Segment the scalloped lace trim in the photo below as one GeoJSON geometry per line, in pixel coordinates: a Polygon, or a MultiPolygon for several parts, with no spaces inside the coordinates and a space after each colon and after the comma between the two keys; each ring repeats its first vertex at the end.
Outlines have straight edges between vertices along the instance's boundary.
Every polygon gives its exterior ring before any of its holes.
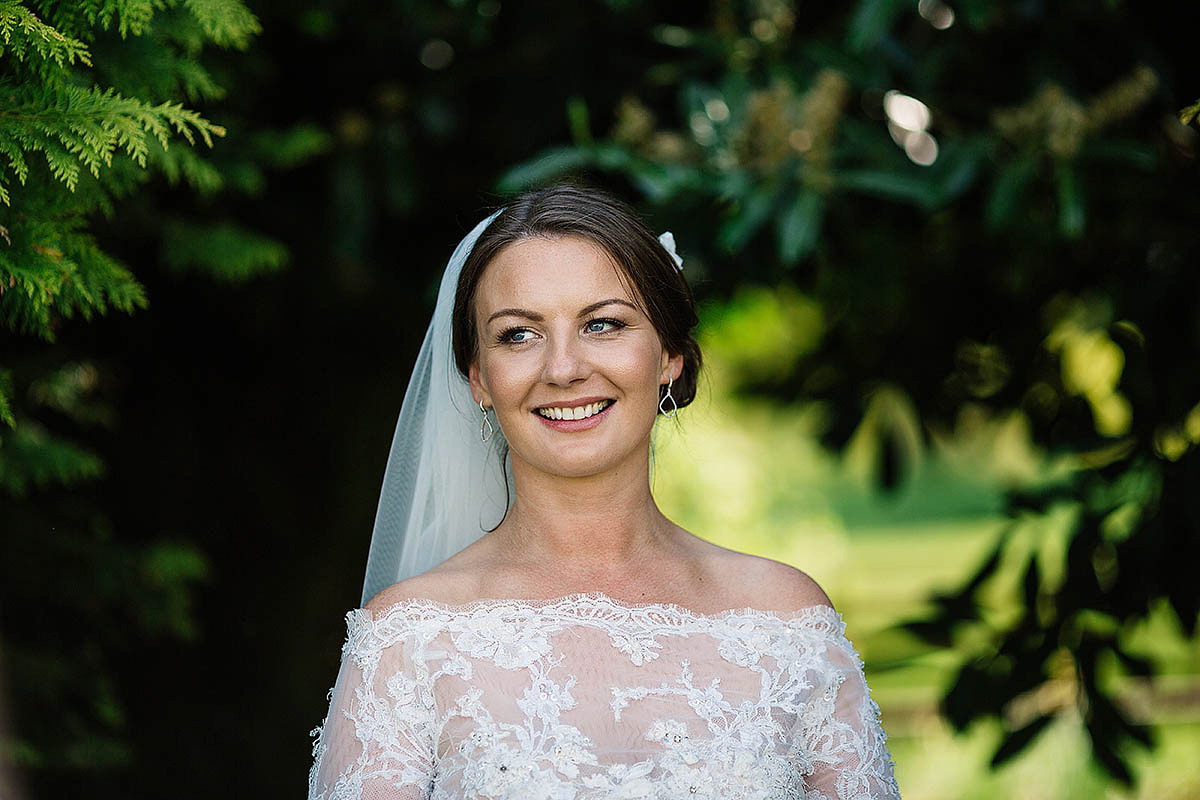
{"type": "Polygon", "coordinates": [[[420,598],[403,600],[374,614],[362,608],[349,612],[342,670],[324,727],[317,729],[309,798],[424,800],[470,798],[565,800],[703,798],[715,800],[839,800],[899,797],[875,703],[869,698],[858,655],[845,637],[842,616],[828,605],[811,606],[791,612],[733,609],[707,614],[665,603],[627,605],[599,592],[540,601],[487,599],[457,606],[420,598]]]}

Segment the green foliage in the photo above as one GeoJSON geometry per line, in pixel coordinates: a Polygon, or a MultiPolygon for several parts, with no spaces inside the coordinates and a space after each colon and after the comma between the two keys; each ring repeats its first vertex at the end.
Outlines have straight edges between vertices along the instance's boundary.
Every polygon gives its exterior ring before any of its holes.
{"type": "Polygon", "coordinates": [[[104,464],[95,452],[49,430],[37,422],[20,418],[15,430],[6,436],[0,449],[0,490],[11,496],[23,497],[32,489],[75,484],[100,477],[104,474],[104,464]]]}
{"type": "MultiPolygon", "coordinates": [[[[1062,712],[1065,697],[1050,698],[1046,687],[1066,682],[1073,688],[1070,698],[1081,704],[1094,755],[1111,774],[1126,784],[1133,780],[1124,756],[1130,742],[1152,747],[1152,731],[1132,718],[1112,694],[1114,672],[1141,679],[1154,673],[1154,663],[1132,648],[1122,621],[1146,617],[1155,594],[1146,590],[1147,577],[1171,574],[1162,557],[1191,559],[1199,555],[1191,532],[1162,526],[1163,506],[1180,502],[1182,488],[1196,478],[1194,458],[1189,462],[1165,468],[1155,461],[1135,460],[1112,475],[1084,471],[1076,481],[1038,492],[1013,494],[1014,511],[1030,519],[1054,509],[1068,509],[1074,524],[1065,552],[1055,558],[1031,546],[1018,525],[1011,526],[976,572],[958,590],[934,595],[935,611],[927,618],[908,624],[909,631],[930,642],[946,642],[952,637],[986,643],[971,650],[969,660],[961,666],[943,704],[948,719],[960,732],[985,715],[977,702],[980,696],[1014,698],[1006,712],[1012,728],[995,753],[992,764],[1003,764],[1021,751],[1044,728],[1048,713],[1030,716],[1026,708],[1042,694],[1041,706],[1062,712]],[[1005,596],[1010,592],[1018,594],[1021,613],[1013,624],[996,629],[986,595],[1005,596]],[[1023,562],[1022,577],[1015,585],[1007,584],[996,570],[1003,557],[1023,562]],[[1069,586],[1073,596],[1065,603],[1054,585],[1069,586]]],[[[1196,596],[1181,587],[1165,594],[1190,636],[1195,634],[1196,596]]]]}
{"type": "MultiPolygon", "coordinates": [[[[323,141],[308,128],[279,132],[261,131],[219,153],[213,148],[226,129],[184,103],[219,99],[225,92],[205,62],[207,47],[246,49],[261,26],[241,0],[84,0],[68,3],[0,0],[0,265],[0,340],[33,337],[18,347],[0,347],[0,498],[7,497],[5,521],[22,535],[4,536],[0,570],[6,608],[30,608],[71,620],[72,634],[63,641],[8,623],[4,635],[5,670],[18,690],[14,752],[27,765],[85,770],[131,763],[124,698],[114,678],[113,655],[160,637],[191,641],[199,635],[192,608],[197,587],[208,575],[208,558],[195,546],[162,538],[124,542],[87,486],[109,472],[96,436],[120,425],[109,396],[116,382],[110,366],[83,357],[41,348],[80,323],[117,311],[129,314],[148,305],[140,277],[154,262],[123,263],[106,247],[106,227],[126,215],[134,191],[166,191],[162,185],[192,189],[211,203],[227,187],[245,188],[225,176],[252,173],[261,187],[265,169],[299,163],[319,151],[323,141]],[[254,140],[289,142],[285,153],[273,159],[256,149],[254,140]]],[[[161,267],[229,282],[279,270],[288,256],[282,244],[229,221],[202,222],[166,219],[145,234],[164,243],[161,267]]]]}
{"type": "Polygon", "coordinates": [[[91,65],[90,53],[83,42],[66,36],[40,20],[17,0],[3,0],[0,4],[0,36],[4,46],[0,48],[0,57],[11,55],[24,62],[30,54],[35,55],[43,61],[52,61],[60,67],[74,64],[76,60],[86,65],[91,65]]]}
{"type": "MultiPolygon", "coordinates": [[[[6,621],[5,668],[13,683],[21,687],[20,695],[12,697],[20,726],[13,731],[12,757],[17,766],[35,770],[62,770],[77,777],[137,763],[126,733],[130,720],[126,696],[114,678],[121,658],[131,653],[144,660],[144,650],[165,639],[193,640],[197,635],[193,609],[196,592],[210,572],[207,558],[193,546],[167,537],[148,544],[126,542],[117,536],[105,516],[93,510],[78,520],[60,520],[53,536],[12,536],[0,544],[0,575],[10,600],[32,601],[46,614],[38,622],[42,636],[29,637],[30,628],[11,618],[6,621]],[[65,591],[49,592],[44,576],[22,574],[17,567],[45,560],[52,565],[65,591]],[[71,620],[65,639],[49,621],[59,617],[71,620]],[[20,714],[21,709],[54,710],[52,715],[20,714]],[[46,638],[47,629],[57,634],[46,638]]],[[[36,516],[24,520],[35,530],[36,516]]]]}
{"type": "Polygon", "coordinates": [[[162,9],[167,4],[161,0],[83,0],[79,5],[79,11],[88,25],[96,26],[104,30],[111,29],[115,23],[122,37],[130,35],[139,36],[146,33],[156,12],[162,9]]]}
{"type": "Polygon", "coordinates": [[[283,267],[287,258],[287,250],[275,240],[262,236],[233,223],[197,224],[174,219],[163,230],[162,257],[164,265],[176,272],[200,271],[222,281],[239,282],[283,267]]]}
{"type": "Polygon", "coordinates": [[[142,288],[129,271],[99,248],[89,234],[78,229],[83,220],[74,219],[70,225],[46,220],[13,227],[11,249],[0,250],[0,274],[8,279],[0,292],[0,325],[24,333],[31,333],[52,341],[57,320],[79,316],[86,320],[113,309],[128,313],[147,304],[142,288]],[[25,258],[15,258],[12,254],[26,252],[25,258]]]}
{"type": "Polygon", "coordinates": [[[1188,125],[1200,115],[1200,100],[1197,100],[1196,102],[1181,110],[1179,116],[1181,124],[1188,125]]]}
{"type": "Polygon", "coordinates": [[[106,31],[116,27],[122,37],[144,35],[154,29],[151,23],[157,23],[159,13],[167,9],[185,8],[202,32],[204,41],[223,47],[245,49],[261,30],[258,20],[240,0],[79,0],[73,15],[66,11],[58,12],[66,21],[68,17],[77,24],[106,31]]]}
{"type": "MultiPolygon", "coordinates": [[[[1134,16],[1124,3],[869,2],[812,5],[783,0],[735,0],[696,5],[633,0],[538,5],[466,0],[368,4],[256,2],[254,9],[283,28],[248,59],[212,48],[242,46],[257,26],[238,4],[173,0],[0,0],[7,17],[0,112],[82,91],[141,103],[139,114],[173,102],[229,127],[229,136],[193,147],[166,122],[167,146],[128,112],[120,123],[145,137],[144,167],[118,139],[94,172],[58,138],[34,131],[41,148],[12,144],[29,175],[22,184],[7,152],[0,159],[11,205],[0,205],[0,253],[24,280],[0,266],[0,418],[0,528],[32,534],[0,537],[5,666],[16,707],[17,755],[70,787],[178,783],[183,795],[220,793],[229,776],[158,754],[156,742],[184,731],[201,749],[214,724],[252,730],[254,711],[227,701],[157,703],[232,650],[278,661],[285,633],[299,654],[270,702],[273,721],[309,723],[319,709],[294,700],[329,678],[319,624],[297,633],[241,615],[297,572],[324,565],[375,477],[327,426],[310,427],[305,452],[332,452],[336,483],[294,459],[279,473],[280,432],[311,424],[314,406],[275,404],[279,378],[324,363],[328,378],[306,396],[365,426],[363,362],[345,357],[343,335],[411,342],[422,326],[424,291],[463,217],[446,209],[478,201],[479,179],[514,163],[504,189],[578,172],[643,196],[659,227],[674,229],[704,311],[709,360],[729,360],[738,419],[768,444],[750,451],[717,419],[704,440],[715,465],[682,486],[674,506],[710,514],[713,529],[750,532],[731,546],[774,532],[798,565],[817,570],[846,558],[848,579],[880,574],[879,594],[847,614],[864,633],[898,614],[888,585],[913,586],[914,559],[948,587],[919,627],[931,652],[898,672],[960,661],[961,684],[943,710],[973,730],[968,749],[1007,729],[996,762],[1065,730],[1095,732],[1096,752],[1118,775],[1143,718],[1115,719],[1142,653],[1125,634],[1152,605],[1164,627],[1187,617],[1196,592],[1187,534],[1197,526],[1179,501],[1191,491],[1200,436],[1194,280],[1194,124],[1172,120],[1195,95],[1184,58],[1154,40],[1161,15],[1134,16]],[[1015,523],[991,568],[956,590],[952,575],[978,548],[929,536],[928,519],[1000,504],[997,486],[1010,487],[1015,523]],[[203,351],[175,350],[189,308],[161,290],[162,318],[82,326],[95,297],[111,313],[113,283],[170,284],[179,272],[216,324],[196,327],[203,351]],[[291,302],[257,308],[252,290],[204,289],[203,276],[238,282],[281,265],[284,251],[246,225],[247,208],[282,230],[319,277],[287,286],[291,302]],[[189,604],[214,563],[284,547],[290,562],[265,582],[225,569],[204,614],[239,623],[199,629],[189,604]],[[923,100],[938,153],[928,166],[927,140],[888,130],[882,106],[888,89],[923,100]],[[995,469],[938,477],[936,457],[916,469],[925,436],[947,452],[986,453],[995,469]],[[835,534],[900,518],[923,527],[846,553],[835,534]],[[1055,486],[1012,466],[1014,450],[1073,467],[1055,486]],[[279,190],[272,176],[333,147],[329,170],[279,190]],[[127,281],[60,244],[83,235],[130,276],[127,281]],[[455,59],[438,70],[420,63],[420,48],[433,38],[451,44],[455,59]],[[110,480],[89,484],[81,467],[98,454],[109,457],[110,480]],[[52,172],[46,149],[76,170],[74,192],[52,172]],[[86,50],[34,36],[30,15],[86,50]],[[812,527],[793,525],[796,508],[826,509],[812,527]],[[47,441],[76,448],[56,473],[47,441]],[[145,674],[148,654],[183,667],[145,674]],[[1037,505],[1033,488],[1058,492],[1051,511],[1037,505]],[[954,7],[949,29],[920,16],[954,7]],[[296,115],[297,98],[309,123],[264,130],[296,115]],[[328,519],[300,517],[308,503],[329,508],[328,519]],[[118,530],[103,512],[124,503],[118,530]],[[193,477],[228,479],[196,491],[193,477]],[[853,488],[822,494],[824,478],[853,488]],[[204,638],[204,649],[162,644],[204,638]]],[[[270,794],[272,772],[304,757],[282,746],[259,751],[246,792],[270,794]]],[[[352,582],[353,565],[324,572],[329,587],[352,582]]],[[[884,632],[902,653],[920,646],[898,630],[884,632]]],[[[688,453],[658,475],[686,473],[688,453]]],[[[874,688],[897,674],[874,670],[874,688]]]]}
{"type": "MultiPolygon", "coordinates": [[[[165,151],[172,135],[182,136],[190,145],[198,138],[211,148],[213,136],[224,136],[225,130],[176,103],[166,102],[153,106],[142,101],[122,97],[113,90],[67,88],[61,92],[39,93],[23,102],[17,101],[0,112],[0,153],[8,158],[10,170],[23,185],[29,174],[25,153],[43,151],[52,175],[73,191],[77,186],[81,165],[98,179],[103,168],[111,166],[114,153],[123,150],[138,166],[146,167],[149,150],[148,139],[154,138],[165,151]]],[[[0,176],[0,201],[10,204],[9,194],[0,176]]]]}
{"type": "MultiPolygon", "coordinates": [[[[1088,11],[975,1],[953,4],[865,0],[811,19],[789,2],[720,3],[708,24],[659,26],[654,35],[668,49],[645,84],[627,89],[608,135],[580,136],[580,100],[566,107],[575,144],[552,147],[501,176],[502,192],[583,172],[635,186],[681,243],[697,285],[728,299],[729,318],[709,325],[741,342],[739,308],[764,321],[762,344],[745,346],[770,370],[735,374],[736,390],[788,403],[815,398],[830,412],[826,441],[851,453],[868,446],[883,454],[869,465],[879,491],[898,495],[922,436],[916,414],[932,430],[951,428],[962,415],[1012,415],[1033,431],[1036,443],[1072,464],[1071,477],[1031,497],[1029,487],[1011,486],[1009,512],[1022,523],[1071,509],[1062,570],[1049,569],[1027,546],[1027,534],[1010,534],[962,589],[933,598],[935,613],[908,626],[930,646],[958,645],[966,658],[942,706],[956,728],[999,717],[1008,728],[993,757],[997,766],[1026,749],[1056,717],[1079,713],[1098,761],[1116,780],[1129,783],[1128,750],[1152,741],[1113,694],[1121,676],[1154,668],[1137,660],[1121,633],[1166,600],[1189,636],[1195,635],[1200,597],[1191,567],[1197,561],[1196,518],[1181,502],[1200,481],[1200,382],[1193,367],[1200,355],[1192,302],[1198,290],[1193,225],[1195,136],[1167,117],[1159,66],[1124,35],[1132,13],[1118,2],[1088,11]],[[810,347],[787,347],[769,299],[751,303],[745,284],[792,285],[814,304],[819,325],[789,312],[797,331],[820,331],[810,347]],[[903,437],[885,426],[874,432],[857,410],[882,385],[915,422],[903,437]],[[1067,680],[1076,690],[1046,713],[1023,711],[1067,680]],[[1007,592],[1024,611],[1017,619],[995,612],[986,599],[1007,592]],[[1102,62],[1089,57],[1097,43],[1076,38],[1076,14],[1104,41],[1102,62]],[[1020,46],[1052,24],[1056,47],[1020,46]],[[1002,561],[1024,560],[1015,585],[995,568],[1002,561]],[[771,341],[800,356],[791,362],[771,353],[771,341]],[[1011,53],[999,69],[979,54],[1011,53]]],[[[1196,116],[1192,106],[1179,114],[1185,126],[1196,116]]]]}
{"type": "Polygon", "coordinates": [[[210,569],[207,558],[193,545],[169,541],[159,541],[144,550],[137,565],[139,578],[160,600],[155,604],[141,603],[138,607],[142,627],[148,630],[162,630],[184,640],[194,640],[200,635],[192,614],[193,586],[209,579],[210,569]]]}
{"type": "Polygon", "coordinates": [[[32,383],[29,388],[29,400],[33,406],[52,410],[82,426],[100,426],[111,428],[115,422],[115,413],[111,406],[95,396],[102,373],[93,362],[68,362],[32,383]]]}
{"type": "Polygon", "coordinates": [[[249,45],[251,39],[261,31],[258,21],[240,0],[185,0],[184,5],[196,18],[205,34],[215,45],[243,49],[249,45]]]}
{"type": "MultiPolygon", "coordinates": [[[[10,370],[0,369],[0,422],[2,422],[10,428],[15,427],[15,419],[13,414],[11,398],[13,382],[12,381],[12,374],[10,370]]],[[[0,442],[2,442],[2,437],[0,437],[0,442]]]]}
{"type": "Polygon", "coordinates": [[[287,169],[304,163],[329,149],[332,139],[328,131],[311,123],[300,123],[282,131],[262,131],[254,137],[252,144],[257,159],[277,169],[287,169]]]}
{"type": "MultiPolygon", "coordinates": [[[[5,0],[0,6],[0,29],[9,57],[16,57],[20,66],[0,89],[0,194],[4,206],[14,203],[13,178],[23,188],[17,193],[18,209],[3,222],[7,247],[0,251],[0,326],[52,339],[59,320],[103,314],[112,309],[128,312],[145,305],[145,297],[131,271],[101,250],[87,232],[87,215],[94,210],[113,211],[113,200],[140,184],[142,168],[156,168],[172,182],[184,182],[209,194],[224,186],[220,171],[188,147],[202,141],[208,148],[225,130],[169,96],[151,99],[126,95],[119,86],[84,86],[89,77],[76,67],[91,65],[92,55],[85,41],[96,41],[103,31],[115,26],[123,37],[151,37],[157,26],[174,38],[187,40],[187,53],[179,53],[161,38],[156,47],[129,47],[125,61],[141,58],[145,74],[177,74],[183,95],[213,97],[221,92],[194,56],[202,41],[244,48],[260,26],[239,0],[196,0],[180,4],[163,0],[87,2],[50,13],[66,33],[40,20],[20,2],[5,0]],[[75,194],[84,174],[94,179],[76,200],[57,196],[29,156],[41,154],[47,174],[75,194]],[[159,12],[176,6],[185,7],[201,34],[188,39],[188,24],[159,12]],[[123,156],[128,166],[113,161],[123,156]]],[[[227,249],[239,242],[251,246],[240,254],[232,271],[223,260],[199,258],[195,253],[171,264],[212,265],[223,277],[277,269],[282,263],[281,247],[245,232],[233,241],[229,227],[213,228],[213,242],[227,249]]],[[[140,95],[148,88],[135,69],[123,71],[140,95]]]]}
{"type": "Polygon", "coordinates": [[[724,363],[726,373],[740,383],[769,384],[773,378],[789,374],[800,359],[816,348],[824,331],[823,311],[819,305],[788,287],[772,290],[756,287],[747,287],[738,290],[728,303],[704,307],[701,312],[702,347],[706,358],[724,363]]]}

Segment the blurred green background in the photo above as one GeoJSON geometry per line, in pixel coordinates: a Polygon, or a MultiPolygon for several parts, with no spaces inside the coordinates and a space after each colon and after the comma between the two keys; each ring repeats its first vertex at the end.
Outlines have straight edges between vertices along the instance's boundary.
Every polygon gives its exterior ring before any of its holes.
{"type": "Polygon", "coordinates": [[[0,735],[5,738],[0,797],[296,796],[304,791],[312,727],[323,717],[344,630],[341,613],[357,604],[380,477],[399,405],[448,252],[490,206],[526,186],[570,177],[612,190],[635,202],[657,230],[673,230],[701,308],[706,370],[697,404],[658,427],[654,491],[670,517],[711,540],[799,565],[827,588],[864,656],[907,798],[1200,797],[1200,581],[1200,369],[1195,33],[1174,12],[1120,1],[864,0],[827,4],[774,0],[518,2],[514,0],[0,0],[0,735]]]}

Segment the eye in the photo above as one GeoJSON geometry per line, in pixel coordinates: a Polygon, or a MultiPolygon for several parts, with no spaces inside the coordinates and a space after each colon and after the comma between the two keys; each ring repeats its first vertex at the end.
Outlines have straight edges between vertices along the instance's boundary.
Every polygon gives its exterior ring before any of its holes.
{"type": "Polygon", "coordinates": [[[534,336],[534,332],[527,328],[515,327],[502,331],[497,337],[497,341],[503,343],[524,343],[530,341],[534,336]]]}
{"type": "Polygon", "coordinates": [[[626,324],[618,320],[605,318],[599,318],[588,321],[585,325],[585,331],[589,333],[611,333],[626,327],[626,324]]]}

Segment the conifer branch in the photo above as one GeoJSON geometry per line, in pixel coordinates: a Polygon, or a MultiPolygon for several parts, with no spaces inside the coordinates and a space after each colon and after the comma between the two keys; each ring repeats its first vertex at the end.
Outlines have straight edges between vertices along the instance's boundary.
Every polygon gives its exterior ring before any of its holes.
{"type": "Polygon", "coordinates": [[[14,428],[16,424],[11,403],[11,398],[13,390],[13,383],[11,370],[0,369],[0,421],[9,427],[14,428]]]}
{"type": "Polygon", "coordinates": [[[286,264],[288,250],[279,242],[229,222],[202,224],[173,220],[164,225],[162,260],[167,267],[177,272],[201,271],[215,278],[230,282],[241,282],[262,274],[278,271],[286,264]]]}
{"type": "Polygon", "coordinates": [[[30,50],[34,51],[45,61],[53,60],[59,67],[74,64],[76,60],[85,65],[91,66],[91,56],[86,45],[77,39],[66,36],[53,27],[44,23],[17,0],[0,0],[0,36],[4,46],[0,48],[0,57],[10,50],[20,61],[25,61],[30,50]]]}
{"type": "Polygon", "coordinates": [[[180,58],[172,65],[180,87],[191,102],[202,99],[215,100],[223,98],[226,94],[225,89],[216,83],[208,71],[195,58],[180,58]]]}
{"type": "Polygon", "coordinates": [[[22,417],[14,431],[5,437],[0,453],[0,490],[11,496],[20,497],[25,495],[31,486],[69,485],[99,477],[105,472],[103,462],[95,453],[55,434],[33,421],[22,417]]]}
{"type": "MultiPolygon", "coordinates": [[[[184,105],[222,97],[225,92],[205,66],[204,51],[212,46],[245,48],[261,26],[240,0],[0,0],[0,285],[0,339],[24,332],[51,342],[66,321],[145,307],[145,292],[129,268],[101,248],[90,233],[101,225],[123,226],[123,198],[148,205],[154,200],[134,195],[155,173],[204,193],[263,177],[259,166],[271,163],[249,142],[236,143],[221,164],[225,174],[192,144],[211,144],[225,130],[184,105]]],[[[116,412],[100,391],[108,379],[102,362],[62,361],[61,350],[27,342],[0,353],[0,508],[44,488],[77,484],[103,475],[104,463],[74,432],[79,425],[111,424],[116,412]]],[[[193,583],[205,576],[206,562],[196,549],[167,542],[135,547],[90,539],[77,556],[93,574],[106,576],[91,599],[138,612],[144,633],[194,634],[189,607],[193,583]]],[[[111,693],[112,676],[106,665],[92,660],[85,666],[29,681],[48,697],[64,697],[59,687],[72,686],[72,695],[108,711],[105,724],[89,719],[23,743],[33,759],[59,748],[77,754],[72,768],[95,769],[130,753],[123,729],[110,724],[122,711],[111,693]]],[[[238,280],[282,265],[286,254],[279,243],[228,224],[190,226],[171,266],[226,280],[238,280]],[[201,252],[209,234],[217,245],[214,255],[201,252]]],[[[55,587],[54,576],[38,568],[74,534],[62,529],[33,539],[30,585],[55,587]]],[[[70,656],[40,642],[24,643],[33,663],[71,663],[70,656]]],[[[45,711],[60,718],[67,705],[45,711]]],[[[95,652],[95,637],[82,640],[95,652]]],[[[164,187],[147,187],[154,196],[164,187]]]]}
{"type": "MultiPolygon", "coordinates": [[[[77,184],[81,165],[98,179],[102,168],[111,166],[114,152],[122,150],[139,166],[147,166],[148,139],[153,138],[166,151],[173,131],[192,145],[198,138],[211,147],[214,136],[223,136],[226,130],[178,103],[166,102],[153,106],[140,100],[124,97],[112,90],[71,88],[59,91],[50,90],[37,93],[22,104],[9,108],[0,107],[0,153],[8,158],[8,168],[23,185],[29,172],[22,153],[33,151],[43,151],[53,175],[73,191],[77,184]]],[[[6,192],[0,200],[9,203],[6,192]]],[[[0,185],[3,181],[4,170],[0,170],[0,185]]]]}
{"type": "Polygon", "coordinates": [[[0,249],[0,326],[21,332],[35,334],[52,341],[54,337],[54,314],[70,319],[77,315],[85,319],[104,314],[111,308],[128,313],[147,304],[144,291],[130,271],[98,247],[92,237],[63,223],[41,221],[11,228],[13,248],[0,249]]]}
{"type": "Polygon", "coordinates": [[[206,35],[218,46],[231,47],[241,50],[247,47],[251,38],[261,32],[261,26],[257,19],[240,0],[185,0],[184,5],[197,19],[206,35]]]}
{"type": "Polygon", "coordinates": [[[105,30],[111,29],[115,20],[120,35],[124,38],[129,35],[141,35],[146,32],[155,13],[169,4],[163,0],[80,0],[79,8],[89,26],[98,26],[105,30]]]}
{"type": "Polygon", "coordinates": [[[204,194],[211,194],[226,186],[225,176],[211,163],[202,157],[192,148],[178,147],[167,150],[153,145],[149,153],[149,160],[172,186],[182,182],[204,194]]]}

